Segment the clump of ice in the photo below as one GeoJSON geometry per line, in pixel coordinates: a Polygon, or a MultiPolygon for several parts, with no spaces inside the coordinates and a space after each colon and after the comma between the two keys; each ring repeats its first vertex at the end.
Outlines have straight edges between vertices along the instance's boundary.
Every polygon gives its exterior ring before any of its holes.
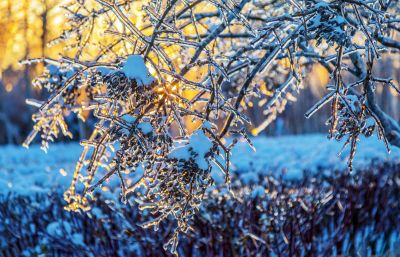
{"type": "Polygon", "coordinates": [[[137,84],[140,86],[147,86],[152,84],[155,82],[155,78],[151,75],[147,67],[146,66],[142,56],[138,55],[129,55],[126,60],[122,66],[121,70],[129,79],[136,80],[137,84]]]}

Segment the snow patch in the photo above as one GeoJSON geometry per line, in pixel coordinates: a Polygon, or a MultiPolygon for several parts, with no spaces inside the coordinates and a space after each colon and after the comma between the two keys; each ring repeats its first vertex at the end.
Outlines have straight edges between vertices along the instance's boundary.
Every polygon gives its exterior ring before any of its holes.
{"type": "Polygon", "coordinates": [[[153,129],[152,125],[148,122],[143,122],[139,124],[138,127],[139,128],[145,133],[147,133],[145,134],[149,133],[153,131],[153,129]]]}
{"type": "Polygon", "coordinates": [[[147,68],[143,59],[142,56],[138,55],[131,55],[129,56],[128,56],[125,62],[122,66],[121,70],[129,79],[136,80],[137,84],[140,86],[147,86],[152,84],[155,82],[155,78],[150,74],[148,68],[147,68]]]}
{"type": "Polygon", "coordinates": [[[204,156],[209,152],[211,147],[212,147],[212,143],[202,130],[200,130],[193,133],[190,137],[188,143],[179,143],[175,145],[175,149],[169,155],[170,159],[171,158],[183,159],[187,161],[192,157],[189,150],[191,149],[199,155],[194,159],[198,165],[200,169],[208,169],[208,163],[204,156]]]}

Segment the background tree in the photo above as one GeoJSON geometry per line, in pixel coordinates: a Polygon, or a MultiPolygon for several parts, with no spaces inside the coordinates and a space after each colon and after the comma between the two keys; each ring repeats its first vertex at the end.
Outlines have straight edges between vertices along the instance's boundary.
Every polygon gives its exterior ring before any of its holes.
{"type": "Polygon", "coordinates": [[[36,57],[51,56],[56,57],[63,47],[62,44],[49,48],[45,54],[46,44],[48,40],[61,32],[63,28],[60,26],[64,15],[57,6],[61,4],[61,1],[38,0],[27,0],[23,1],[0,1],[0,23],[3,29],[0,33],[0,46],[2,50],[0,53],[0,79],[1,83],[0,94],[0,120],[2,121],[0,125],[0,144],[7,143],[20,143],[32,126],[31,115],[34,110],[25,104],[25,98],[38,97],[45,97],[45,92],[40,92],[31,87],[31,79],[43,71],[43,65],[39,64],[30,66],[23,66],[18,64],[18,60],[36,57]]]}

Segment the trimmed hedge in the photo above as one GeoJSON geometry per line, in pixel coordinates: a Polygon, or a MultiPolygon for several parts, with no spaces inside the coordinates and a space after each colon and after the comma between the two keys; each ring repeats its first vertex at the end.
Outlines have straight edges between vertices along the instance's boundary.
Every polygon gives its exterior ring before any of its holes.
{"type": "MultiPolygon", "coordinates": [[[[343,172],[330,172],[329,177],[322,171],[316,176],[304,178],[298,181],[288,181],[271,177],[260,177],[257,183],[243,185],[238,179],[233,178],[231,193],[224,187],[209,190],[206,200],[192,224],[193,230],[186,235],[181,235],[178,250],[181,256],[373,256],[400,256],[400,164],[386,163],[375,165],[369,169],[360,171],[354,175],[343,172]]],[[[164,222],[157,231],[150,229],[143,229],[139,225],[151,218],[148,211],[139,211],[135,205],[121,206],[98,196],[93,204],[93,209],[87,213],[73,213],[63,210],[64,204],[61,193],[51,195],[38,195],[26,197],[8,195],[0,197],[0,256],[7,256],[84,256],[169,256],[163,246],[175,226],[173,222],[164,222]]]]}

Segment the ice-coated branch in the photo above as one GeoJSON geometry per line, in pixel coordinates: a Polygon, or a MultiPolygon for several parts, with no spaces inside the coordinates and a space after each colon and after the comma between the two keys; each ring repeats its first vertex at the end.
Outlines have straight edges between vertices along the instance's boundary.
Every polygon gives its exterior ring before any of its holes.
{"type": "Polygon", "coordinates": [[[74,113],[84,121],[90,111],[96,124],[90,137],[81,141],[83,152],[77,163],[71,185],[65,196],[69,210],[87,210],[94,193],[110,180],[117,179],[121,186],[119,193],[123,202],[134,199],[142,209],[150,209],[155,218],[143,226],[156,226],[169,216],[177,220],[177,226],[167,246],[175,252],[179,234],[187,231],[208,187],[213,184],[211,169],[221,169],[229,184],[231,150],[235,143],[229,144],[223,139],[228,136],[242,137],[252,145],[245,131],[253,126],[246,114],[256,101],[265,118],[252,134],[258,134],[274,120],[306,85],[309,70],[317,63],[323,66],[331,76],[328,91],[305,115],[309,118],[330,102],[331,106],[329,137],[345,141],[345,146],[350,146],[349,165],[350,170],[360,135],[371,136],[374,132],[385,142],[395,146],[400,146],[400,131],[398,123],[381,110],[376,99],[376,87],[381,86],[399,93],[399,87],[391,79],[372,73],[373,62],[387,54],[399,54],[398,30],[400,7],[397,1],[368,1],[346,0],[341,1],[193,0],[149,0],[131,1],[98,0],[92,1],[70,1],[64,8],[68,14],[68,29],[49,43],[64,43],[63,56],[57,59],[44,58],[24,61],[24,65],[40,61],[46,65],[45,72],[33,81],[36,86],[50,92],[50,98],[36,101],[29,98],[28,103],[40,108],[32,117],[35,125],[24,145],[29,145],[37,135],[41,136],[43,148],[60,135],[71,136],[64,116],[74,113]],[[345,77],[356,78],[349,82],[345,77]]]}

